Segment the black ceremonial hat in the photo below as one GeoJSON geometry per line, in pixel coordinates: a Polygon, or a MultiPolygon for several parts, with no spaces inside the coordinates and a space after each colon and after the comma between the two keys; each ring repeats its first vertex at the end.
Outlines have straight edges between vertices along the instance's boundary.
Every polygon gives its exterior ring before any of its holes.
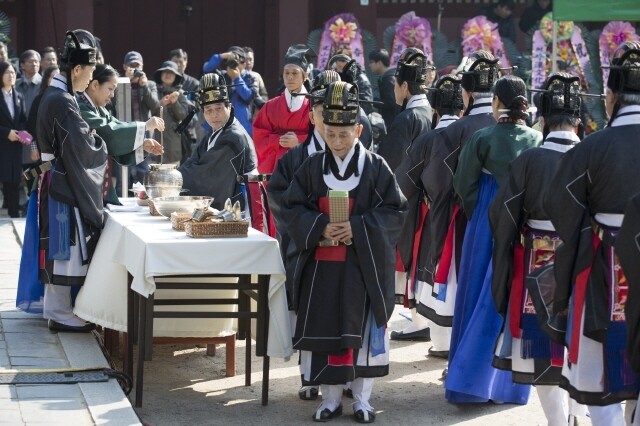
{"type": "Polygon", "coordinates": [[[438,109],[443,109],[464,110],[464,105],[462,95],[461,79],[453,75],[444,75],[435,82],[433,87],[429,88],[428,99],[433,108],[438,109]]]}
{"type": "Polygon", "coordinates": [[[337,71],[331,70],[326,70],[319,73],[313,81],[311,91],[310,89],[311,99],[311,106],[323,103],[324,99],[325,90],[332,82],[341,81],[341,78],[337,71]]]}
{"type": "Polygon", "coordinates": [[[610,71],[607,83],[607,87],[616,93],[623,93],[636,94],[640,93],[640,43],[628,41],[620,45],[613,55],[611,61],[610,71]]]}
{"type": "Polygon", "coordinates": [[[75,30],[66,32],[63,54],[60,57],[60,63],[67,64],[72,66],[81,65],[94,65],[97,63],[96,59],[97,51],[95,38],[87,30],[75,30]]]}
{"type": "Polygon", "coordinates": [[[310,64],[312,63],[315,53],[312,49],[307,46],[303,44],[294,44],[287,49],[284,60],[284,65],[293,64],[298,66],[303,69],[303,71],[307,72],[310,64]]]}
{"type": "Polygon", "coordinates": [[[467,70],[462,72],[461,86],[469,92],[490,92],[495,82],[499,77],[500,64],[498,59],[493,56],[490,52],[481,50],[473,53],[468,60],[472,61],[467,70]]]}
{"type": "Polygon", "coordinates": [[[200,80],[200,105],[203,106],[214,103],[229,102],[228,88],[224,76],[217,70],[213,72],[203,75],[200,80]]]}
{"type": "Polygon", "coordinates": [[[323,117],[323,121],[325,125],[345,126],[357,124],[357,120],[359,112],[358,95],[358,90],[357,86],[352,84],[341,81],[337,81],[329,84],[325,91],[323,117]]]}
{"type": "Polygon", "coordinates": [[[396,69],[395,76],[403,82],[405,81],[409,82],[424,83],[426,80],[427,69],[432,66],[428,66],[426,56],[423,51],[414,47],[412,47],[404,50],[400,55],[396,69]]]}
{"type": "Polygon", "coordinates": [[[551,74],[545,82],[544,89],[541,93],[540,106],[541,109],[540,114],[544,117],[556,115],[564,115],[578,118],[580,116],[581,96],[581,87],[579,78],[568,73],[562,72],[551,74]]]}

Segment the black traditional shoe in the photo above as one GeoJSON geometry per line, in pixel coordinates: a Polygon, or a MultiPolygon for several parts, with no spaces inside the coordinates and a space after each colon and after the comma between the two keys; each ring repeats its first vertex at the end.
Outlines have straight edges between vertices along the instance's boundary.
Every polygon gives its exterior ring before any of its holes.
{"type": "Polygon", "coordinates": [[[427,328],[408,333],[404,333],[403,331],[392,331],[390,335],[390,340],[407,341],[430,341],[430,330],[427,326],[427,328]]]}
{"type": "Polygon", "coordinates": [[[352,399],[354,398],[352,389],[348,388],[344,389],[343,390],[343,396],[345,396],[352,399]]]}
{"type": "Polygon", "coordinates": [[[441,376],[440,380],[443,381],[445,381],[448,373],[448,369],[446,368],[445,368],[442,373],[441,376]]]}
{"type": "Polygon", "coordinates": [[[448,359],[449,355],[449,351],[441,351],[433,350],[433,348],[429,348],[428,352],[428,356],[430,357],[434,357],[439,358],[448,359]]]}
{"type": "Polygon", "coordinates": [[[95,324],[88,322],[81,326],[74,326],[66,325],[62,323],[52,320],[48,320],[48,327],[51,331],[66,332],[89,332],[95,329],[95,324]]]}
{"type": "Polygon", "coordinates": [[[298,395],[301,400],[315,400],[318,398],[318,394],[319,392],[317,387],[307,386],[303,386],[298,390],[298,395]]]}
{"type": "Polygon", "coordinates": [[[361,409],[354,412],[354,414],[355,420],[359,423],[373,423],[376,417],[375,412],[361,409]]]}
{"type": "Polygon", "coordinates": [[[342,404],[340,404],[333,412],[328,407],[322,410],[318,409],[312,416],[313,421],[318,422],[327,422],[336,417],[342,416],[342,404]]]}

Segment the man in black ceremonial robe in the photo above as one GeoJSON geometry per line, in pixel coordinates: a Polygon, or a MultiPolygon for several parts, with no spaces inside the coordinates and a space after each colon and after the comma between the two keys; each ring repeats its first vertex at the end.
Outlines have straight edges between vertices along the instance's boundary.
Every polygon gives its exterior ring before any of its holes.
{"type": "Polygon", "coordinates": [[[218,209],[223,209],[226,199],[231,199],[232,203],[239,200],[244,210],[245,201],[238,177],[247,174],[257,174],[257,161],[253,141],[244,128],[234,116],[233,109],[229,100],[228,88],[223,76],[217,71],[203,76],[200,82],[200,101],[205,119],[212,129],[210,133],[202,139],[200,143],[190,157],[178,169],[183,175],[183,188],[188,190],[188,195],[215,197],[212,206],[218,209]]]}

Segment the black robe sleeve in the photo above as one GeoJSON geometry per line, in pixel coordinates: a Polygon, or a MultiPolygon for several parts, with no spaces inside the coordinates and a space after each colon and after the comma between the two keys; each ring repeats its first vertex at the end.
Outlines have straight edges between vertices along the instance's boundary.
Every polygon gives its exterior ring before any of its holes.
{"type": "Polygon", "coordinates": [[[215,197],[212,206],[218,209],[222,209],[227,198],[231,199],[232,203],[238,200],[244,209],[245,203],[238,180],[238,176],[248,173],[256,168],[255,153],[251,140],[239,123],[235,120],[232,125],[224,129],[211,150],[207,150],[209,136],[205,137],[185,163],[178,168],[183,177],[183,188],[188,191],[188,195],[201,196],[210,196],[215,197]]]}
{"type": "Polygon", "coordinates": [[[489,220],[494,240],[493,253],[493,267],[492,290],[493,300],[498,311],[502,316],[506,314],[513,273],[513,255],[514,243],[518,237],[526,216],[523,208],[526,194],[527,156],[524,154],[514,160],[509,167],[509,172],[507,184],[502,186],[498,191],[490,207],[489,214],[489,220]]]}
{"type": "Polygon", "coordinates": [[[593,258],[592,241],[592,228],[590,217],[588,199],[589,186],[588,165],[588,149],[584,142],[564,154],[544,198],[544,208],[563,242],[556,251],[554,264],[556,283],[556,289],[553,308],[554,313],[559,313],[567,309],[572,287],[578,274],[589,266],[593,258]]]}
{"type": "Polygon", "coordinates": [[[427,153],[431,144],[431,136],[434,132],[425,132],[418,137],[404,155],[402,160],[395,173],[399,187],[407,200],[408,206],[408,214],[398,244],[398,251],[401,259],[406,271],[410,271],[412,267],[411,263],[412,259],[414,238],[415,232],[423,225],[418,222],[420,211],[420,204],[424,197],[424,193],[421,180],[421,174],[423,170],[427,165],[429,156],[427,153]]]}
{"type": "Polygon", "coordinates": [[[372,311],[378,327],[385,325],[393,313],[395,301],[395,251],[399,235],[402,229],[407,211],[407,201],[400,190],[393,174],[387,165],[378,159],[371,164],[376,173],[373,177],[373,188],[362,188],[373,196],[372,202],[368,209],[360,214],[353,215],[350,219],[356,250],[367,288],[367,292],[371,301],[372,311]]]}
{"type": "Polygon", "coordinates": [[[78,208],[82,217],[88,224],[98,228],[103,227],[103,206],[102,187],[107,161],[107,149],[102,139],[97,135],[92,134],[90,128],[82,118],[76,100],[69,94],[53,87],[47,89],[41,101],[37,131],[38,136],[37,140],[42,153],[52,154],[56,156],[55,170],[51,174],[50,194],[57,200],[78,208]]]}
{"type": "Polygon", "coordinates": [[[622,226],[616,240],[615,249],[628,283],[627,303],[625,305],[625,315],[627,330],[627,344],[628,354],[632,369],[636,374],[640,374],[640,303],[637,303],[640,299],[640,193],[631,199],[626,210],[622,226]]]}

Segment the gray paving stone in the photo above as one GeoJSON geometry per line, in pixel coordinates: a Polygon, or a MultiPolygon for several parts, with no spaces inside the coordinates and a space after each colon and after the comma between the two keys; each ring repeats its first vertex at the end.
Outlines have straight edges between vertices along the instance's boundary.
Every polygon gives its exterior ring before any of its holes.
{"type": "Polygon", "coordinates": [[[39,368],[42,369],[60,369],[69,367],[68,363],[65,359],[57,358],[50,358],[28,357],[10,357],[10,362],[13,368],[16,369],[24,368],[31,369],[39,368]]]}
{"type": "Polygon", "coordinates": [[[13,425],[24,425],[21,413],[18,408],[14,409],[4,409],[0,408],[0,424],[13,425]]]}
{"type": "Polygon", "coordinates": [[[23,400],[19,401],[21,411],[24,422],[28,424],[33,423],[41,423],[51,424],[64,422],[68,425],[93,424],[93,421],[83,401],[72,399],[59,398],[57,399],[23,400]]]}
{"type": "Polygon", "coordinates": [[[64,355],[58,343],[36,342],[25,340],[13,342],[9,341],[10,335],[4,335],[7,339],[7,350],[10,356],[15,357],[26,356],[30,356],[46,358],[62,358],[64,355]]]}
{"type": "Polygon", "coordinates": [[[11,368],[10,359],[6,352],[7,351],[1,351],[0,354],[0,368],[6,369],[10,369],[11,368]]]}
{"type": "Polygon", "coordinates": [[[11,385],[0,385],[0,399],[9,399],[16,398],[17,394],[15,386],[11,385]]]}
{"type": "Polygon", "coordinates": [[[83,398],[81,390],[77,384],[44,384],[40,385],[17,385],[16,389],[18,400],[41,399],[83,400],[83,398]]]}
{"type": "Polygon", "coordinates": [[[3,320],[3,328],[5,333],[39,333],[48,335],[52,335],[51,334],[48,329],[47,320],[40,318],[25,318],[21,319],[9,319],[3,320]]]}
{"type": "Polygon", "coordinates": [[[0,319],[4,320],[7,319],[27,319],[42,318],[42,314],[31,314],[18,310],[15,306],[15,300],[13,304],[13,309],[8,311],[4,311],[0,312],[0,319]]]}
{"type": "Polygon", "coordinates": [[[59,344],[58,334],[52,333],[47,329],[41,331],[37,330],[36,332],[23,332],[19,333],[13,332],[12,333],[4,332],[5,340],[9,349],[18,347],[20,345],[40,344],[45,343],[59,344]]]}
{"type": "Polygon", "coordinates": [[[20,410],[19,401],[16,399],[0,399],[0,413],[4,411],[12,410],[14,411],[18,411],[20,410]]]}

